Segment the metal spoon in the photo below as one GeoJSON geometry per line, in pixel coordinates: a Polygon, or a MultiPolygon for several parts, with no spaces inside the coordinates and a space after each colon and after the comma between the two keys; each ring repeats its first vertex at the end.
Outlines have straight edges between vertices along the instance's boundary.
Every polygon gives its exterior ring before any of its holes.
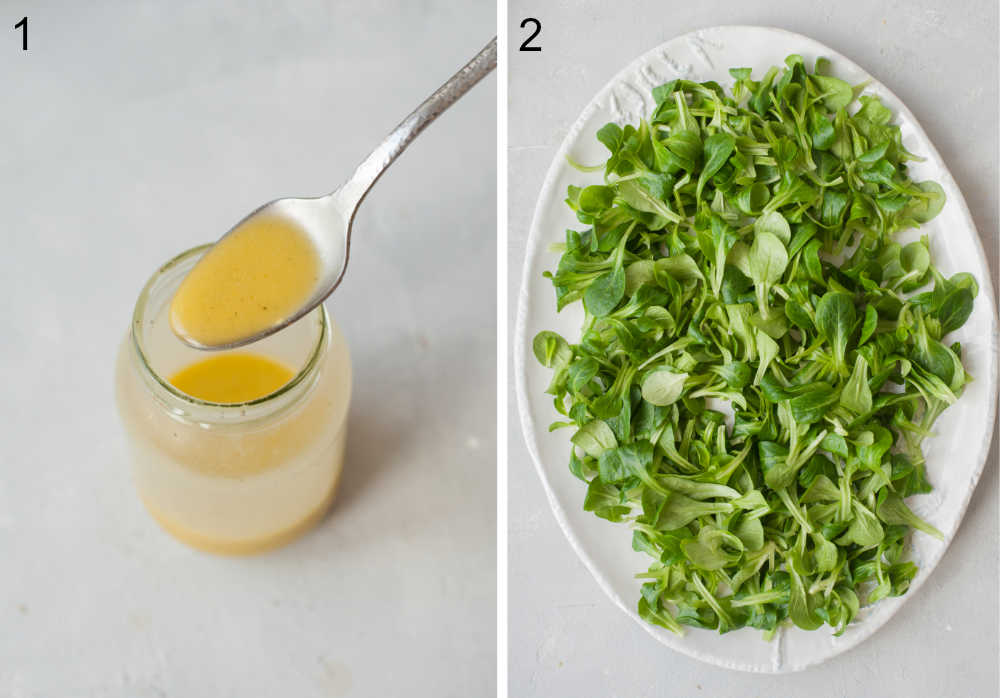
{"type": "Polygon", "coordinates": [[[352,226],[357,209],[370,189],[382,174],[426,127],[497,66],[497,41],[495,37],[478,54],[404,119],[388,136],[357,168],[350,178],[330,195],[313,198],[283,198],[265,204],[248,215],[227,232],[223,239],[252,220],[262,216],[277,217],[290,221],[310,239],[318,252],[321,271],[314,292],[300,309],[278,323],[252,335],[225,344],[205,345],[187,336],[179,336],[186,343],[199,349],[226,349],[246,345],[276,332],[304,316],[326,299],[340,283],[345,273],[349,257],[352,226]]]}

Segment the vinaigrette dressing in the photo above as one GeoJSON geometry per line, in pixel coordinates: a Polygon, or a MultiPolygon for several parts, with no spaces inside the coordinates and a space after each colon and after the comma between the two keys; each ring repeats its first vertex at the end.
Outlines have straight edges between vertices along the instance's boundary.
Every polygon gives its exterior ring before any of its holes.
{"type": "Polygon", "coordinates": [[[204,401],[227,404],[247,402],[266,396],[278,390],[294,377],[295,372],[277,361],[265,356],[240,352],[216,355],[192,364],[171,376],[169,382],[181,392],[204,401]]]}
{"type": "Polygon", "coordinates": [[[254,335],[288,319],[306,303],[315,290],[320,272],[319,254],[306,234],[292,222],[277,216],[266,216],[253,218],[222,239],[205,254],[179,286],[171,304],[170,323],[174,332],[203,346],[220,346],[254,335]]]}
{"type": "Polygon", "coordinates": [[[210,353],[187,346],[170,328],[171,298],[208,246],[183,253],[160,269],[147,284],[136,303],[132,326],[122,345],[116,369],[116,399],[127,437],[135,484],[147,509],[166,531],[193,547],[224,554],[253,553],[287,543],[320,521],[333,500],[343,463],[351,385],[350,356],[343,336],[322,305],[288,327],[252,345],[252,351],[233,350],[210,353]]]}

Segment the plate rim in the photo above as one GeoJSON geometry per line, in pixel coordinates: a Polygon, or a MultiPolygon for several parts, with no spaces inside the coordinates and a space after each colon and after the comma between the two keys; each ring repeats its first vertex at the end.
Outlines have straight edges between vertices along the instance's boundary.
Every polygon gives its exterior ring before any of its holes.
{"type": "Polygon", "coordinates": [[[525,368],[527,353],[526,331],[530,275],[539,254],[540,224],[544,202],[551,199],[559,170],[587,122],[607,95],[629,75],[673,42],[714,32],[727,31],[757,31],[777,33],[790,40],[809,42],[819,47],[833,59],[864,74],[872,86],[893,99],[902,108],[896,112],[908,117],[916,136],[929,146],[929,152],[941,165],[944,176],[949,179],[957,193],[958,214],[973,233],[974,246],[989,273],[990,267],[981,238],[964,196],[946,163],[918,120],[903,100],[869,71],[827,44],[806,35],[779,27],[760,25],[723,24],[698,28],[673,36],[643,52],[631,60],[597,91],[570,126],[550,163],[536,201],[530,225],[517,299],[514,344],[515,389],[522,432],[535,471],[542,483],[550,509],[571,547],[608,598],[657,641],[682,654],[709,664],[751,673],[768,674],[792,673],[823,663],[860,645],[893,618],[932,575],[960,529],[973,494],[979,484],[996,427],[998,356],[998,320],[992,279],[980,285],[979,302],[986,300],[990,326],[986,341],[990,350],[987,386],[989,437],[980,445],[971,479],[960,503],[956,522],[937,554],[926,565],[928,572],[910,586],[906,594],[896,599],[897,608],[870,621],[832,654],[808,661],[768,668],[761,665],[722,660],[684,646],[682,637],[666,638],[627,607],[583,546],[570,524],[542,464],[536,441],[536,431],[530,416],[525,368]]]}

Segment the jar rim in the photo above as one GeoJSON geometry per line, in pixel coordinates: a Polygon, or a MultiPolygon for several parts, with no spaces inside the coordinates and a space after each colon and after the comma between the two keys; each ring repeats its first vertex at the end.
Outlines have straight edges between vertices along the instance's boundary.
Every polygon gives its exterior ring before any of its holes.
{"type": "MultiPolygon", "coordinates": [[[[163,276],[191,258],[205,253],[214,243],[208,243],[191,248],[178,254],[160,266],[151,276],[143,287],[136,301],[132,316],[132,323],[129,332],[133,349],[141,367],[147,375],[151,376],[159,387],[166,391],[171,397],[191,406],[217,409],[245,411],[248,407],[257,407],[268,404],[283,397],[295,389],[314,372],[324,350],[329,326],[327,311],[322,303],[317,307],[319,324],[318,338],[307,360],[291,379],[275,391],[251,400],[239,402],[217,402],[200,399],[179,390],[163,377],[151,366],[143,347],[142,333],[136,330],[142,327],[145,317],[144,312],[155,285],[163,276]]],[[[315,314],[310,313],[299,319],[303,321],[315,314]]]]}

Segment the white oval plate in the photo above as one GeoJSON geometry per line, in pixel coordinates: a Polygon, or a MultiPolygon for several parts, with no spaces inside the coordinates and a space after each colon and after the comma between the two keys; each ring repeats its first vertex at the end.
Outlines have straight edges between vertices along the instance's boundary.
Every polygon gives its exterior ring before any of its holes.
{"type": "Polygon", "coordinates": [[[527,443],[555,516],[573,548],[611,599],[659,641],[680,652],[707,662],[738,670],[772,673],[793,672],[826,660],[857,645],[884,624],[928,578],[957,529],[982,470],[990,442],[996,399],[996,319],[991,280],[984,253],[966,204],[949,171],[913,115],[894,94],[845,57],[808,37],[770,27],[724,26],[696,31],[673,39],[635,60],[596,95],[572,126],[549,169],[534,213],[518,305],[515,345],[515,372],[522,425],[527,443]],[[943,414],[935,426],[936,435],[924,442],[928,473],[934,492],[908,500],[913,510],[946,534],[944,543],[918,533],[912,537],[911,556],[921,569],[906,595],[882,601],[865,610],[841,637],[834,637],[827,626],[813,633],[786,626],[770,644],[753,628],[720,635],[713,631],[689,629],[683,638],[642,621],[635,612],[641,584],[633,575],[648,568],[649,557],[631,550],[631,528],[607,522],[582,509],[585,488],[567,469],[571,430],[546,431],[549,424],[559,418],[545,390],[551,374],[534,360],[530,340],[542,329],[554,330],[573,341],[578,338],[583,312],[578,303],[557,314],[553,288],[542,272],[556,268],[559,255],[548,250],[550,243],[564,241],[565,230],[580,225],[564,202],[567,184],[584,185],[601,181],[601,173],[583,174],[567,166],[566,155],[585,165],[605,161],[607,152],[594,135],[606,122],[636,123],[654,107],[650,89],[676,77],[716,81],[729,88],[732,84],[729,67],[751,67],[757,77],[795,52],[811,67],[818,56],[830,58],[834,74],[854,85],[871,79],[866,92],[877,94],[894,113],[907,149],[927,159],[909,166],[913,180],[934,179],[943,186],[948,200],[941,213],[928,225],[900,236],[901,241],[928,234],[934,263],[946,276],[962,270],[975,275],[981,288],[968,323],[950,337],[962,341],[964,362],[973,379],[960,400],[943,414]]]}

